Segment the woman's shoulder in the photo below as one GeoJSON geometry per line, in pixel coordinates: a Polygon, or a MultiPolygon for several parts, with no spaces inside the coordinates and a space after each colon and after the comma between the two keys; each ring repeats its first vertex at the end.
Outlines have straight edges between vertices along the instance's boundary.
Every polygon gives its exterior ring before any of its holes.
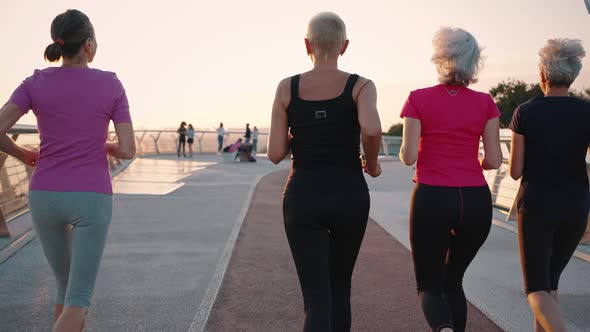
{"type": "Polygon", "coordinates": [[[89,73],[101,79],[102,79],[115,82],[120,83],[120,81],[116,73],[111,71],[107,71],[99,69],[93,68],[89,68],[89,73]]]}
{"type": "Polygon", "coordinates": [[[475,90],[467,86],[461,88],[465,90],[465,91],[471,94],[484,98],[491,97],[490,93],[482,91],[475,90]]]}
{"type": "Polygon", "coordinates": [[[349,74],[349,77],[353,77],[353,75],[359,76],[358,77],[356,83],[357,86],[363,86],[369,83],[369,82],[373,82],[370,78],[354,73],[346,73],[349,74]]]}
{"type": "Polygon", "coordinates": [[[125,89],[122,83],[115,72],[102,70],[94,68],[90,68],[89,74],[92,75],[95,80],[100,82],[113,88],[116,94],[120,95],[125,93],[125,89]]]}
{"type": "Polygon", "coordinates": [[[24,82],[30,82],[43,79],[43,80],[54,74],[57,71],[58,67],[49,67],[45,68],[39,69],[34,69],[32,74],[24,79],[24,82]]]}
{"type": "Polygon", "coordinates": [[[352,78],[354,76],[352,75],[357,76],[356,82],[352,88],[352,92],[354,100],[356,101],[362,90],[366,89],[367,87],[376,91],[376,88],[374,82],[369,78],[360,75],[355,73],[350,73],[344,72],[350,77],[348,78],[352,78]]]}
{"type": "Polygon", "coordinates": [[[572,96],[570,99],[572,104],[576,107],[580,107],[586,110],[590,111],[590,100],[580,98],[576,96],[572,96]]]}
{"type": "Polygon", "coordinates": [[[517,111],[521,112],[519,113],[527,112],[529,109],[538,107],[543,104],[544,104],[544,100],[545,101],[543,97],[534,97],[522,103],[517,106],[517,111]]]}
{"type": "Polygon", "coordinates": [[[431,98],[433,95],[438,93],[441,88],[441,84],[437,84],[439,85],[430,86],[413,90],[410,92],[409,97],[414,99],[431,98]]]}

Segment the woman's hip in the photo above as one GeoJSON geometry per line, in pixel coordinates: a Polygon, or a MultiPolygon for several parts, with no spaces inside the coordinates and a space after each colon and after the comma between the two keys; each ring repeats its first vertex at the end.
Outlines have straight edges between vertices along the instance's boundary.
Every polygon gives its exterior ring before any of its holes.
{"type": "Polygon", "coordinates": [[[91,192],[66,192],[35,190],[29,191],[29,207],[33,217],[33,222],[48,222],[55,221],[72,224],[83,220],[87,220],[92,223],[106,224],[110,224],[112,216],[113,204],[113,195],[91,192]]]}

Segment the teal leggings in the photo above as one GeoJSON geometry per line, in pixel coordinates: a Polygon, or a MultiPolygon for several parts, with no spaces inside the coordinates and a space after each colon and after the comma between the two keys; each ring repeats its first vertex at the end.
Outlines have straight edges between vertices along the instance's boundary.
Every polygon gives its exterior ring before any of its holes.
{"type": "Polygon", "coordinates": [[[55,275],[57,288],[56,303],[68,306],[87,308],[89,307],[112,215],[112,209],[113,199],[111,195],[87,192],[61,192],[32,190],[29,195],[29,204],[33,222],[33,226],[40,240],[45,256],[55,275]]]}

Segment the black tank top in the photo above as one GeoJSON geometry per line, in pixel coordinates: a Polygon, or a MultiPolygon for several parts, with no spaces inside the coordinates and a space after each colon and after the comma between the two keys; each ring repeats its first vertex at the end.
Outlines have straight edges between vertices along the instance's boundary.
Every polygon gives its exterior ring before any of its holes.
{"type": "Polygon", "coordinates": [[[291,81],[291,99],[287,111],[291,137],[290,144],[292,155],[292,168],[324,168],[329,167],[347,169],[356,169],[360,170],[361,164],[359,157],[360,153],[360,126],[358,120],[357,106],[353,98],[352,91],[359,76],[353,73],[348,79],[345,87],[341,95],[332,99],[316,101],[304,100],[299,98],[299,83],[300,75],[292,76],[291,81]]]}

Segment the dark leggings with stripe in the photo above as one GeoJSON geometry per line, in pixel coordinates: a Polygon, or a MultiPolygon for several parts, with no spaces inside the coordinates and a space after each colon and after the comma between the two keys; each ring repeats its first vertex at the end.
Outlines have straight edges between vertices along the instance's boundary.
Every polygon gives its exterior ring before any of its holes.
{"type": "Polygon", "coordinates": [[[417,184],[413,192],[410,215],[410,237],[418,291],[421,297],[423,311],[429,324],[433,331],[438,331],[448,326],[456,331],[464,331],[467,317],[467,305],[462,285],[463,277],[467,268],[488,236],[491,226],[492,214],[491,195],[488,186],[474,187],[445,187],[417,184]]]}

